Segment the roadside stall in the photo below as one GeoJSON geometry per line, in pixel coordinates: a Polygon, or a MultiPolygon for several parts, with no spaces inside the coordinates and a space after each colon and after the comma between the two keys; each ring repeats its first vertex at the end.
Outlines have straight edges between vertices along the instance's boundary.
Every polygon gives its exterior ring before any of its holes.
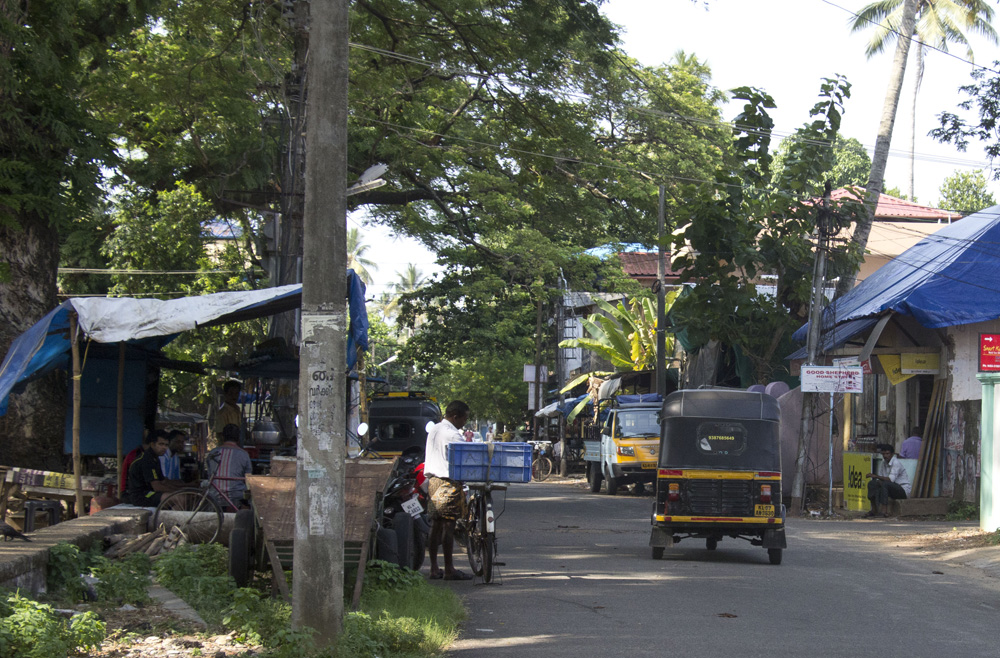
{"type": "MultiPolygon", "coordinates": [[[[199,365],[167,360],[159,350],[184,331],[253,319],[297,309],[301,303],[301,284],[251,291],[227,292],[169,300],[121,298],[72,298],[58,306],[13,342],[0,367],[0,415],[5,415],[10,393],[19,393],[26,384],[57,368],[72,371],[70,400],[65,431],[65,453],[72,454],[76,512],[85,511],[82,456],[116,456],[119,465],[126,451],[140,445],[143,429],[155,426],[159,368],[168,367],[204,373],[199,365]]],[[[367,316],[364,312],[364,287],[353,271],[347,270],[351,312],[348,352],[350,363],[356,358],[357,350],[367,348],[367,316]]]]}

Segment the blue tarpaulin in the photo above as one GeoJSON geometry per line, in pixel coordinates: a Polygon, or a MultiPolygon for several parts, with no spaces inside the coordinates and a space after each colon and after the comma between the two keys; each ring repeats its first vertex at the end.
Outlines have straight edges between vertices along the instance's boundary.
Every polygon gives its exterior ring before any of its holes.
{"type": "MultiPolygon", "coordinates": [[[[1000,318],[1000,204],[945,226],[922,240],[876,271],[851,291],[824,308],[822,320],[823,333],[828,333],[831,328],[862,318],[876,318],[888,312],[911,316],[922,326],[932,329],[981,322],[1000,318]]],[[[798,342],[805,342],[808,330],[808,323],[793,335],[798,342]]]]}
{"type": "MultiPolygon", "coordinates": [[[[18,391],[28,382],[56,369],[68,369],[71,346],[69,338],[69,315],[73,312],[77,313],[80,330],[88,339],[100,343],[126,343],[153,353],[187,330],[257,318],[299,308],[301,304],[301,284],[251,291],[226,292],[168,300],[123,298],[72,298],[55,308],[13,342],[0,368],[0,416],[6,413],[9,394],[18,391]]],[[[350,319],[347,349],[348,368],[353,367],[357,357],[356,346],[368,350],[368,320],[365,308],[365,286],[353,270],[347,270],[350,319]]]]}

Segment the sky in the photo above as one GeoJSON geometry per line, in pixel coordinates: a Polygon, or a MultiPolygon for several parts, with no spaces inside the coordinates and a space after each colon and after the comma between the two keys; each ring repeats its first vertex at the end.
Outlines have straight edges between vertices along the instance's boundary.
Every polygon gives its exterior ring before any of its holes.
{"type": "MultiPolygon", "coordinates": [[[[871,153],[874,148],[895,46],[869,60],[864,53],[869,34],[849,32],[850,15],[868,2],[848,0],[608,0],[601,11],[622,28],[623,50],[645,66],[666,64],[679,49],[696,56],[712,68],[712,84],[722,90],[751,85],[772,94],[778,107],[772,111],[776,137],[788,135],[808,120],[808,110],[816,103],[822,78],[842,74],[852,83],[851,97],[845,105],[841,134],[858,139],[871,153]]],[[[972,143],[964,154],[951,145],[939,144],[926,134],[938,124],[937,115],[943,111],[957,111],[957,104],[966,98],[957,88],[971,82],[972,67],[966,60],[966,46],[952,45],[949,54],[929,51],[917,109],[915,191],[918,203],[933,205],[940,199],[939,188],[945,178],[958,170],[969,171],[988,167],[979,143],[972,143]]],[[[434,254],[411,240],[398,240],[386,229],[364,225],[360,215],[348,218],[348,227],[360,226],[366,243],[370,245],[369,257],[380,264],[368,296],[379,296],[411,262],[427,275],[436,270],[434,254]]],[[[906,191],[913,65],[907,68],[886,171],[885,185],[906,191]]],[[[1000,48],[975,34],[970,39],[976,62],[990,67],[1000,56],[1000,48]]],[[[728,104],[723,111],[724,120],[733,120],[740,107],[728,104]]],[[[990,183],[994,196],[1000,199],[1000,184],[990,183]]],[[[1000,15],[993,24],[1000,31],[1000,15]]]]}

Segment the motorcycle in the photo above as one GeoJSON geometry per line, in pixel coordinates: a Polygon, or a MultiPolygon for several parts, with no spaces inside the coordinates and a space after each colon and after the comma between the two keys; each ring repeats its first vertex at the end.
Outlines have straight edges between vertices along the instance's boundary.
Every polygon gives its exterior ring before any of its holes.
{"type": "Polygon", "coordinates": [[[379,521],[377,557],[417,571],[423,566],[430,527],[426,512],[427,504],[426,493],[423,488],[423,451],[418,448],[412,448],[405,451],[398,459],[384,491],[379,521]]]}

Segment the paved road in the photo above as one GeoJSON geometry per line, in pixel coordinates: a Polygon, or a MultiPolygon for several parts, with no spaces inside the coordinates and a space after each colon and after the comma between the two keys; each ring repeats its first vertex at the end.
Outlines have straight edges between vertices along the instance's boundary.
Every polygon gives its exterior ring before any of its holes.
{"type": "Polygon", "coordinates": [[[791,520],[782,566],[769,565],[765,549],[727,538],[711,553],[700,540],[683,540],[660,561],[652,561],[648,545],[650,497],[592,495],[575,485],[534,483],[510,488],[504,513],[498,520],[502,584],[447,583],[465,598],[470,613],[461,636],[448,654],[454,658],[480,658],[660,656],[710,657],[795,656],[906,656],[1000,656],[1000,581],[974,569],[950,567],[871,540],[870,535],[886,531],[888,522],[791,520]]]}

